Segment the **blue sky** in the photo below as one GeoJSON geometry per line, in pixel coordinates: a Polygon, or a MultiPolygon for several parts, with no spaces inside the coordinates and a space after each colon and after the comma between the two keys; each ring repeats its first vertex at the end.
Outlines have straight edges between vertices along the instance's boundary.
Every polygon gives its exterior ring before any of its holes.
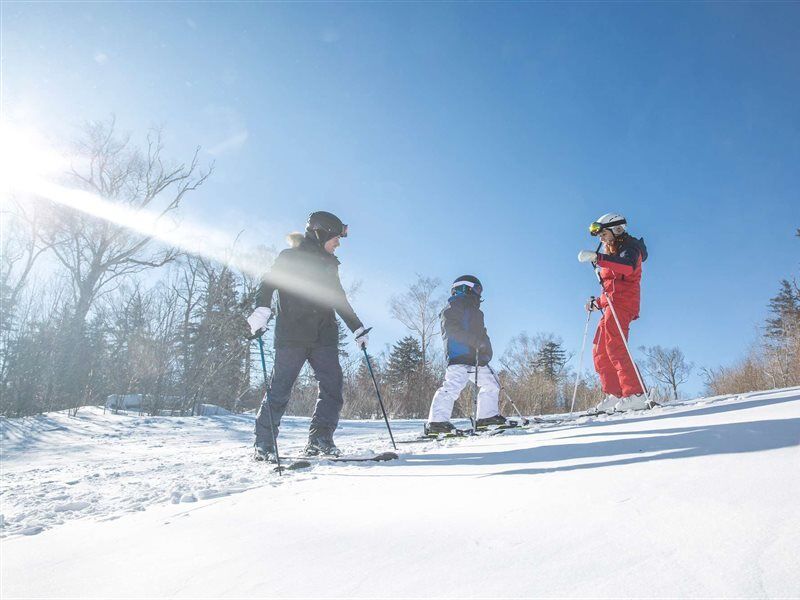
{"type": "MultiPolygon", "coordinates": [[[[652,258],[645,264],[642,317],[632,328],[633,345],[679,345],[698,365],[715,366],[738,359],[753,341],[780,278],[798,273],[800,241],[792,236],[800,221],[800,4],[794,3],[441,3],[290,3],[4,3],[2,7],[3,117],[62,138],[73,134],[80,121],[116,115],[121,128],[139,133],[153,125],[164,125],[168,154],[184,160],[200,144],[203,160],[217,163],[213,178],[185,204],[184,218],[246,234],[246,239],[281,246],[284,233],[301,227],[311,209],[332,210],[352,226],[340,253],[345,280],[364,282],[355,304],[379,348],[402,335],[402,326],[390,318],[386,301],[419,273],[449,280],[463,273],[477,274],[485,284],[487,323],[496,347],[502,350],[517,332],[554,332],[577,352],[583,325],[582,303],[597,287],[591,269],[575,261],[578,249],[595,247],[586,226],[609,210],[626,214],[633,234],[645,237],[652,258]]],[[[696,376],[686,391],[702,387],[696,376]]]]}

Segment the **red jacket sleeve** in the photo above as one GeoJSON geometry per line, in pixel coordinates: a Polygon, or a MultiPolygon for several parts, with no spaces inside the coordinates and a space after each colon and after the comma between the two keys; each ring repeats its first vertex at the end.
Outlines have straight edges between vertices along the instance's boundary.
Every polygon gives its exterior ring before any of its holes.
{"type": "Polygon", "coordinates": [[[616,273],[622,275],[629,275],[633,273],[638,263],[640,256],[640,251],[635,247],[631,246],[623,249],[619,255],[613,255],[598,253],[597,265],[602,268],[607,268],[616,273]]]}

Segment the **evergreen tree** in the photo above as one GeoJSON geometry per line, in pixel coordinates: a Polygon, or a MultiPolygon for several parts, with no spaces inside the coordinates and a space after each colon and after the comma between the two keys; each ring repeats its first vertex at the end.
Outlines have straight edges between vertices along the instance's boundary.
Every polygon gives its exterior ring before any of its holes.
{"type": "Polygon", "coordinates": [[[244,332],[242,309],[239,302],[235,278],[229,269],[223,268],[219,273],[210,268],[202,303],[199,309],[199,317],[192,331],[191,349],[193,378],[190,387],[194,387],[194,404],[206,402],[233,408],[245,382],[247,351],[247,345],[242,343],[244,332]]]}
{"type": "Polygon", "coordinates": [[[386,367],[386,379],[392,393],[394,411],[400,416],[409,418],[419,418],[426,408],[427,399],[421,389],[421,382],[425,374],[425,366],[421,346],[417,338],[406,336],[395,344],[390,352],[386,367]]]}
{"type": "Polygon", "coordinates": [[[410,336],[406,336],[395,344],[391,350],[388,360],[387,369],[387,377],[389,382],[393,385],[409,385],[410,382],[419,375],[423,363],[420,342],[415,338],[410,336]]]}
{"type": "Polygon", "coordinates": [[[553,340],[549,340],[543,343],[543,344],[534,357],[534,363],[535,369],[543,374],[552,381],[556,381],[560,375],[567,360],[566,354],[560,342],[553,340]]]}
{"type": "Polygon", "coordinates": [[[766,335],[769,340],[780,345],[800,330],[800,289],[797,284],[784,279],[781,283],[780,292],[770,300],[769,309],[772,316],[766,320],[766,335]]]}

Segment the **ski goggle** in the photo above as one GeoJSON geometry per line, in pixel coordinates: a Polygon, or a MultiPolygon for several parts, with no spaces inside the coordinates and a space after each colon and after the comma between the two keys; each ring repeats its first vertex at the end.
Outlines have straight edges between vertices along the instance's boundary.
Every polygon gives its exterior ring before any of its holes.
{"type": "Polygon", "coordinates": [[[343,238],[347,237],[348,231],[348,225],[343,224],[339,232],[332,231],[328,229],[315,229],[316,234],[318,239],[325,242],[335,237],[343,238]]]}
{"type": "Polygon", "coordinates": [[[626,225],[626,221],[623,219],[618,219],[618,220],[605,223],[593,222],[589,227],[589,231],[592,236],[598,236],[605,228],[610,230],[617,226],[626,225]]]}
{"type": "Polygon", "coordinates": [[[482,294],[482,286],[468,282],[458,282],[451,290],[455,293],[473,293],[479,296],[482,294]]]}

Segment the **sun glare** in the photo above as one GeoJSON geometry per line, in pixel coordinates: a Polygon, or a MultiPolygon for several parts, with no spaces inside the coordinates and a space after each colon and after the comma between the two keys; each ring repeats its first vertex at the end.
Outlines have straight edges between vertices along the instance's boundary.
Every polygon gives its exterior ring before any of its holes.
{"type": "MultiPolygon", "coordinates": [[[[257,258],[248,253],[237,252],[234,246],[234,237],[226,232],[199,225],[184,222],[178,223],[168,216],[110,201],[88,191],[68,187],[46,179],[44,170],[22,169],[21,154],[8,164],[20,165],[20,171],[11,174],[11,194],[23,193],[28,196],[42,198],[71,209],[114,224],[192,254],[204,257],[229,266],[240,272],[256,278],[262,276],[266,266],[257,258]]],[[[314,300],[335,303],[339,301],[339,297],[323,286],[310,283],[290,275],[275,280],[274,284],[314,300]]],[[[44,157],[40,164],[56,169],[58,164],[46,148],[31,142],[29,137],[25,153],[31,161],[44,157]]]]}
{"type": "MultiPolygon", "coordinates": [[[[68,157],[58,152],[33,130],[23,129],[3,122],[0,132],[0,158],[2,165],[0,172],[0,202],[4,203],[11,199],[41,198],[114,224],[192,254],[211,259],[254,277],[261,277],[266,266],[257,258],[248,253],[236,252],[234,237],[227,232],[185,222],[177,223],[171,216],[114,202],[87,191],[68,187],[54,180],[57,176],[66,172],[70,166],[68,157]]],[[[322,285],[315,285],[295,276],[283,276],[274,284],[311,299],[335,304],[341,299],[322,285]]]]}
{"type": "Polygon", "coordinates": [[[65,171],[69,165],[67,157],[60,153],[35,129],[21,127],[3,120],[0,124],[0,202],[4,202],[14,196],[23,197],[31,192],[31,187],[35,186],[37,182],[46,180],[65,171]]]}

